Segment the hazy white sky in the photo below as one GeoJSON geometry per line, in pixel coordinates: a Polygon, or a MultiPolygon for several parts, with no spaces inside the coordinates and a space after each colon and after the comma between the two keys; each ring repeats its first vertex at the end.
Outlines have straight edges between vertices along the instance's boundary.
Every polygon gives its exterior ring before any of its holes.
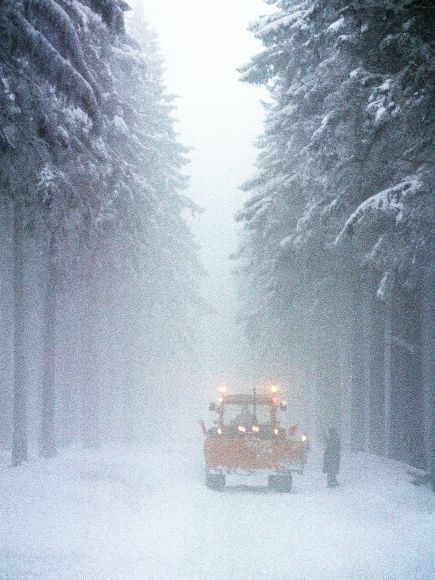
{"type": "Polygon", "coordinates": [[[238,365],[236,343],[240,344],[241,336],[233,323],[236,305],[235,289],[231,274],[232,263],[227,257],[237,248],[237,235],[233,215],[243,203],[244,195],[237,189],[252,173],[256,154],[253,142],[262,129],[263,110],[259,99],[266,96],[260,88],[241,83],[236,69],[262,48],[259,43],[246,29],[249,22],[271,9],[260,0],[136,0],[131,4],[139,5],[144,15],[158,34],[167,69],[165,79],[170,92],[179,95],[177,114],[182,143],[194,147],[188,169],[191,176],[189,195],[205,209],[204,214],[194,222],[195,235],[202,248],[201,258],[209,274],[204,281],[204,294],[217,312],[207,320],[204,330],[204,356],[210,381],[234,381],[239,370],[238,365]]]}

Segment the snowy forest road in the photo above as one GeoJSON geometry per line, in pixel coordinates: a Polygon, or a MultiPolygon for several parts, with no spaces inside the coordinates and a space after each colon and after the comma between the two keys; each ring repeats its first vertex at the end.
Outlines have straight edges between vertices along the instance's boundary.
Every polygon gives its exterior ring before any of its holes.
{"type": "Polygon", "coordinates": [[[362,454],[345,458],[340,489],[327,490],[320,466],[320,455],[312,452],[306,475],[294,478],[294,491],[290,494],[273,493],[264,488],[232,486],[222,493],[211,491],[204,486],[201,447],[194,445],[167,444],[144,449],[127,450],[118,448],[102,452],[69,451],[49,462],[31,462],[14,470],[8,468],[5,455],[0,468],[0,579],[99,579],[195,580],[384,579],[433,579],[434,559],[434,498],[428,488],[414,487],[403,464],[362,454]]]}

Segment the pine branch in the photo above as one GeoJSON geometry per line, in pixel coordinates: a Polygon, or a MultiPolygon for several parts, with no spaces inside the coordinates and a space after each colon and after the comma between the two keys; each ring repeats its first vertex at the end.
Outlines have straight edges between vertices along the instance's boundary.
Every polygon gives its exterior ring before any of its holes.
{"type": "Polygon", "coordinates": [[[30,51],[29,55],[33,63],[49,82],[53,83],[66,97],[73,100],[83,107],[84,111],[88,113],[95,123],[98,129],[100,125],[100,118],[97,100],[94,92],[91,86],[81,74],[76,71],[66,59],[62,57],[41,33],[35,29],[25,17],[20,14],[16,14],[16,19],[22,38],[23,43],[30,47],[30,51]]]}

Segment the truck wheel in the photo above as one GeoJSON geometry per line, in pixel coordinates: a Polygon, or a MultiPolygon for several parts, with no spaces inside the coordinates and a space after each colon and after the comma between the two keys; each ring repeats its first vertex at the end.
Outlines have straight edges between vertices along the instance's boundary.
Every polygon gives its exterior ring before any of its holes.
{"type": "Polygon", "coordinates": [[[225,476],[222,474],[214,474],[206,473],[206,486],[211,489],[218,491],[222,491],[225,487],[225,476]]]}
{"type": "Polygon", "coordinates": [[[286,474],[282,475],[278,474],[276,475],[272,475],[268,477],[269,488],[275,491],[280,492],[286,493],[291,492],[292,486],[292,474],[286,474]]]}

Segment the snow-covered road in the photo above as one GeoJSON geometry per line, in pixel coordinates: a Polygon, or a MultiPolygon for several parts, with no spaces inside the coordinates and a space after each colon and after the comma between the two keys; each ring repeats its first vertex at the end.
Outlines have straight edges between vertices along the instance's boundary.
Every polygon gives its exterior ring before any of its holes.
{"type": "Polygon", "coordinates": [[[232,487],[222,493],[210,491],[204,486],[201,447],[197,444],[161,445],[146,449],[129,450],[114,448],[101,453],[69,451],[50,462],[34,461],[17,469],[8,469],[6,455],[0,468],[0,578],[13,579],[99,580],[112,579],[176,580],[403,579],[435,579],[435,535],[434,498],[429,489],[410,485],[406,466],[362,454],[345,458],[338,490],[326,489],[318,455],[312,453],[306,475],[294,478],[294,491],[290,494],[277,494],[262,488],[232,487]]]}

